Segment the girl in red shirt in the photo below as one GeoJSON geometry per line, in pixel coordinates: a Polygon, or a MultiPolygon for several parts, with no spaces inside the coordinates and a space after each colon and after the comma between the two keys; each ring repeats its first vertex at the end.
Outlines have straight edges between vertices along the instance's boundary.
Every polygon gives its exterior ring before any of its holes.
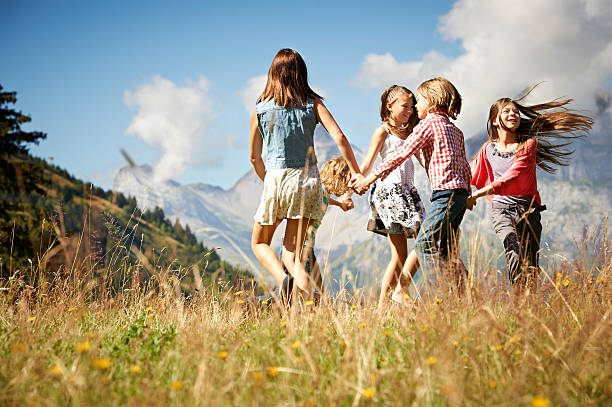
{"type": "Polygon", "coordinates": [[[521,291],[525,288],[536,289],[539,275],[538,256],[542,228],[540,214],[546,207],[542,205],[537,186],[536,166],[552,174],[556,171],[555,165],[567,165],[572,151],[566,150],[572,139],[582,137],[591,129],[593,122],[589,117],[572,112],[564,107],[571,99],[526,106],[518,103],[532,91],[533,87],[517,100],[506,98],[499,99],[491,106],[487,126],[489,140],[480,149],[477,155],[471,162],[472,184],[478,188],[468,199],[466,206],[471,210],[479,197],[486,196],[492,205],[492,219],[497,236],[503,242],[511,283],[521,291]],[[555,143],[550,140],[560,140],[555,143]]]}

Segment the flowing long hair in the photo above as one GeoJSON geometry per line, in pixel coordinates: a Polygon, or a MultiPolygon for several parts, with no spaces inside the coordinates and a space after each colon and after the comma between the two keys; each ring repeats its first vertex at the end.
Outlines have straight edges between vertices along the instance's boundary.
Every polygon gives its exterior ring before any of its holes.
{"type": "Polygon", "coordinates": [[[392,85],[385,89],[381,97],[381,104],[380,117],[383,122],[387,122],[390,116],[388,105],[394,103],[400,95],[406,94],[412,102],[413,106],[413,113],[405,127],[397,130],[404,130],[411,133],[413,128],[418,124],[419,120],[415,105],[416,105],[416,97],[408,88],[398,85],[392,85]]]}
{"type": "MultiPolygon", "coordinates": [[[[584,138],[592,127],[593,121],[590,117],[576,113],[565,106],[574,99],[556,100],[529,106],[518,103],[534,90],[537,85],[533,85],[523,95],[516,99],[502,98],[492,104],[487,123],[487,130],[490,141],[495,141],[499,138],[497,128],[493,123],[499,116],[504,107],[509,104],[513,104],[517,107],[520,117],[519,126],[515,132],[518,138],[519,146],[517,153],[521,150],[527,140],[533,138],[537,141],[536,158],[536,163],[543,170],[549,173],[557,172],[555,166],[568,166],[569,158],[574,151],[566,148],[576,139],[584,138]]],[[[505,130],[509,131],[500,119],[497,124],[505,130]]]]}
{"type": "Polygon", "coordinates": [[[315,98],[324,99],[311,89],[308,83],[308,77],[306,64],[299,53],[292,49],[285,48],[278,51],[271,64],[265,89],[256,102],[264,102],[274,98],[275,103],[283,107],[294,107],[305,104],[309,98],[315,98]]]}

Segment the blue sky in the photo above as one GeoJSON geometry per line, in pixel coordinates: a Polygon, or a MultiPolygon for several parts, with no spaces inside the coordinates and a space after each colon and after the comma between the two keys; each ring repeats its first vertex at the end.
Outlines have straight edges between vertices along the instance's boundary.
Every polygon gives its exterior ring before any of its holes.
{"type": "MultiPolygon", "coordinates": [[[[31,152],[42,157],[53,157],[53,162],[78,176],[110,189],[113,175],[125,163],[118,150],[124,147],[138,164],[156,165],[165,147],[146,145],[146,133],[125,134],[147,101],[136,97],[143,86],[156,84],[156,77],[177,88],[194,88],[203,76],[207,85],[198,91],[204,113],[201,126],[183,146],[192,155],[173,178],[183,183],[201,182],[229,187],[250,168],[248,157],[248,114],[243,97],[250,80],[265,74],[276,51],[287,46],[299,51],[307,63],[311,84],[326,95],[326,103],[351,142],[366,150],[372,132],[378,123],[379,95],[384,87],[397,81],[413,88],[421,81],[439,74],[450,77],[470,104],[464,120],[466,137],[484,128],[485,109],[495,98],[484,90],[499,87],[498,98],[537,80],[549,80],[553,85],[552,95],[571,94],[587,109],[593,108],[588,96],[598,89],[609,91],[612,66],[601,62],[585,82],[564,89],[566,78],[589,69],[577,62],[563,65],[563,54],[554,54],[555,41],[536,43],[525,52],[540,55],[543,46],[552,65],[526,63],[498,70],[500,64],[478,55],[479,50],[502,48],[496,58],[503,63],[509,52],[519,52],[516,43],[504,54],[499,32],[516,19],[525,25],[519,33],[534,29],[552,33],[563,32],[552,22],[548,28],[538,13],[549,16],[544,9],[536,9],[530,18],[506,12],[507,2],[477,9],[471,1],[405,2],[198,2],[175,4],[164,2],[2,2],[3,23],[0,27],[6,60],[0,65],[0,84],[7,90],[18,91],[18,109],[33,117],[27,128],[45,131],[49,137],[31,152]],[[137,100],[128,106],[126,92],[137,100]],[[480,72],[491,72],[490,83],[485,77],[480,72]]],[[[589,27],[586,34],[579,34],[575,52],[585,52],[583,44],[592,44],[585,58],[605,58],[610,44],[607,2],[591,0],[577,11],[572,1],[548,1],[561,21],[577,18],[573,25],[589,27]]],[[[520,43],[518,33],[508,37],[520,43]]]]}

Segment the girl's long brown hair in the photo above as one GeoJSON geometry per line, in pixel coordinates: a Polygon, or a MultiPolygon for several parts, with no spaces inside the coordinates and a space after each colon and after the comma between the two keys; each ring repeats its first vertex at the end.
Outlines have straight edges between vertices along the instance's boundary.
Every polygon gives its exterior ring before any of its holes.
{"type": "Polygon", "coordinates": [[[411,99],[413,106],[413,113],[410,118],[404,129],[408,132],[412,132],[412,130],[419,122],[418,114],[416,114],[416,97],[408,88],[398,85],[392,85],[385,89],[385,90],[381,96],[381,104],[380,117],[383,122],[387,122],[391,113],[388,108],[388,105],[393,103],[400,95],[405,94],[411,99]]]}
{"type": "Polygon", "coordinates": [[[278,51],[271,64],[265,89],[259,98],[257,102],[264,102],[274,98],[275,103],[283,107],[294,107],[305,104],[309,98],[315,98],[324,99],[311,89],[308,83],[307,66],[299,53],[292,49],[285,48],[278,51]]]}
{"type": "MultiPolygon", "coordinates": [[[[520,115],[520,123],[515,133],[519,140],[519,152],[529,138],[535,139],[537,143],[536,156],[536,163],[540,168],[549,173],[554,173],[557,169],[553,166],[568,166],[569,158],[574,151],[566,148],[573,140],[585,137],[593,125],[593,121],[590,117],[579,114],[565,107],[573,99],[559,100],[528,106],[518,103],[530,94],[537,85],[530,87],[519,99],[503,98],[499,99],[491,106],[487,126],[489,140],[494,141],[498,139],[498,131],[493,123],[505,106],[511,103],[517,107],[520,115]]],[[[499,127],[508,130],[502,122],[498,120],[499,127]]]]}

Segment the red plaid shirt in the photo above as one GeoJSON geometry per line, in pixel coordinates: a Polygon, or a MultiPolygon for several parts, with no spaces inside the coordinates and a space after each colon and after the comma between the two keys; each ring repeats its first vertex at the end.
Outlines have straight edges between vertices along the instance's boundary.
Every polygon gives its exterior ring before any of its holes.
{"type": "Polygon", "coordinates": [[[445,190],[463,188],[470,191],[471,171],[466,157],[463,133],[449,119],[447,115],[439,112],[431,112],[414,128],[412,133],[395,153],[383,161],[373,172],[378,177],[385,177],[408,158],[420,150],[425,168],[431,183],[432,190],[445,190]]]}

